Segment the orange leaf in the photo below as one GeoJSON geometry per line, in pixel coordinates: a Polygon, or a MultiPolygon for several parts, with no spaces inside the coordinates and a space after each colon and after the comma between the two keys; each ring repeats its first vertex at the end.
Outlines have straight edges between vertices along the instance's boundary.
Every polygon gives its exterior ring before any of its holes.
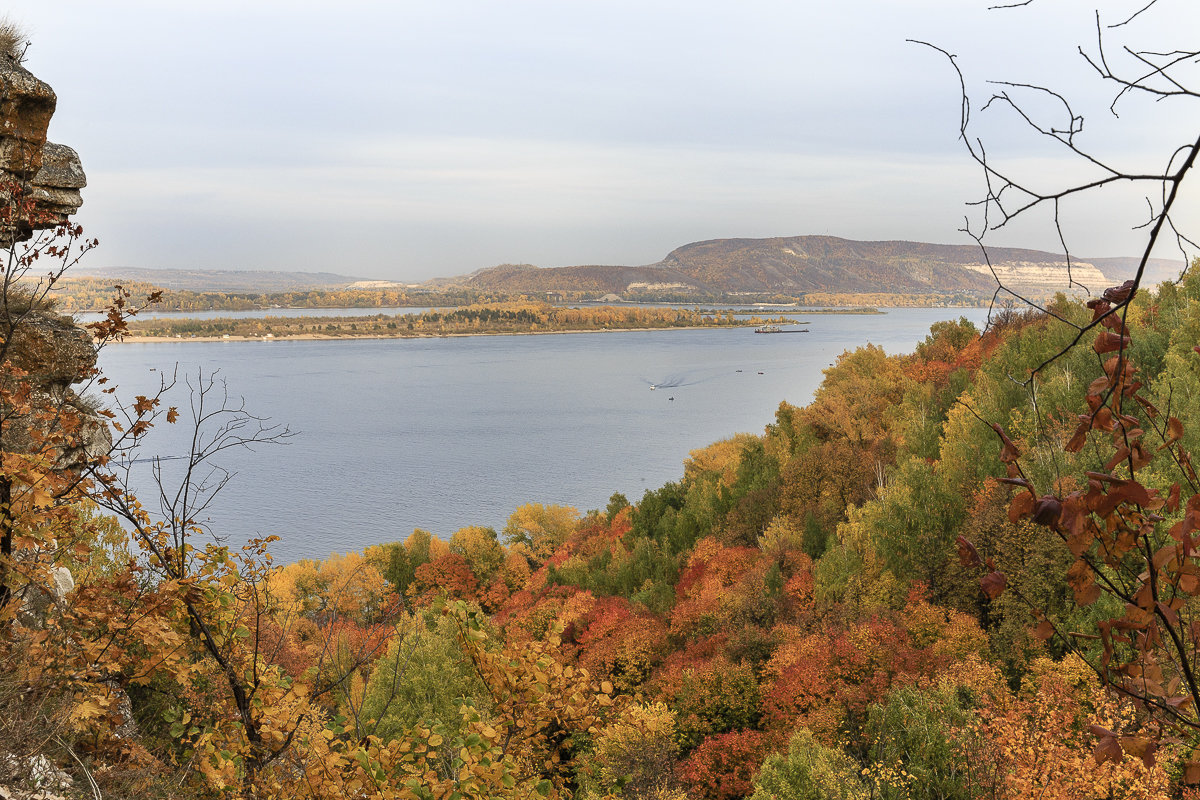
{"type": "Polygon", "coordinates": [[[1021,492],[1015,496],[1010,504],[1008,516],[1011,522],[1016,523],[1018,520],[1027,515],[1033,510],[1035,501],[1034,496],[1028,492],[1021,492]]]}
{"type": "Polygon", "coordinates": [[[1160,449],[1167,447],[1180,440],[1183,436],[1183,427],[1181,421],[1175,417],[1169,417],[1166,429],[1164,443],[1160,449]]]}

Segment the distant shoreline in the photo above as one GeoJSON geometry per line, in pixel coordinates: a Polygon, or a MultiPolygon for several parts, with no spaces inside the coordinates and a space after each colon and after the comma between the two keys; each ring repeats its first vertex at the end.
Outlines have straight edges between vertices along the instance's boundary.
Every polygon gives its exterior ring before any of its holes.
{"type": "MultiPolygon", "coordinates": [[[[127,335],[114,343],[119,344],[148,343],[215,342],[257,342],[366,340],[377,339],[419,339],[491,336],[516,336],[572,334],[592,334],[681,330],[753,330],[756,325],[736,326],[725,325],[721,326],[670,326],[658,327],[529,331],[460,332],[446,333],[398,333],[386,335],[373,333],[334,335],[315,333],[273,336],[212,335],[180,337],[127,335]]],[[[792,323],[798,326],[807,322],[792,323]]]]}

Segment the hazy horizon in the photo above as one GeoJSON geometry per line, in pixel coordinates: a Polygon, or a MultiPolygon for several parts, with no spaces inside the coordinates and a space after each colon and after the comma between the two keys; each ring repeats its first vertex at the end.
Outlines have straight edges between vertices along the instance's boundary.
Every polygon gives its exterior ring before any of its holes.
{"type": "MultiPolygon", "coordinates": [[[[118,264],[97,265],[84,263],[72,270],[72,274],[85,275],[124,270],[177,271],[196,271],[226,273],[267,273],[271,272],[309,274],[327,274],[367,281],[392,281],[397,283],[418,284],[432,280],[456,278],[481,270],[513,263],[504,262],[495,264],[484,265],[461,273],[437,275],[430,278],[410,280],[372,277],[330,269],[290,269],[270,267],[253,267],[233,268],[196,264],[184,266],[158,267],[150,265],[118,264]]],[[[549,268],[579,266],[610,266],[641,267],[654,266],[655,262],[648,264],[601,264],[597,262],[580,261],[569,264],[537,265],[532,266],[549,268]]],[[[1083,262],[1116,259],[1138,258],[1130,255],[1088,254],[1071,253],[1072,259],[1083,262]]],[[[1183,259],[1153,258],[1152,262],[1170,262],[1183,266],[1183,259]]],[[[915,241],[911,240],[855,240],[864,242],[873,241],[915,241]]],[[[956,244],[951,242],[928,242],[928,244],[956,244]]],[[[974,243],[956,243],[965,246],[974,246],[974,243]]],[[[766,238],[792,238],[788,237],[761,237],[766,238]]]]}
{"type": "MultiPolygon", "coordinates": [[[[502,4],[347,1],[334,10],[319,3],[178,3],[12,0],[6,13],[31,35],[26,66],[59,95],[49,137],[79,150],[89,181],[78,219],[101,243],[89,266],[326,272],[405,282],[458,275],[503,263],[646,265],[678,246],[700,240],[804,235],[971,244],[958,229],[984,184],[958,139],[959,81],[944,55],[905,39],[926,40],[957,54],[991,155],[1042,184],[1081,175],[1077,165],[1002,114],[980,111],[995,79],[1052,85],[1071,97],[1088,122],[1079,141],[1128,171],[1157,170],[1200,120],[1169,105],[1126,104],[1119,120],[1107,110],[1113,95],[1075,50],[1095,45],[1096,22],[1088,6],[1041,3],[988,12],[988,0],[923,0],[911,3],[859,0],[832,6],[761,0],[739,4],[617,1],[598,6],[525,0],[502,4]]],[[[1064,233],[1072,253],[1091,258],[1139,255],[1146,189],[1093,196],[1063,207],[1064,233]]],[[[1166,0],[1117,33],[1167,51],[1200,23],[1200,6],[1166,0]]],[[[1062,252],[1053,221],[1044,215],[988,239],[994,245],[1062,252]]],[[[1143,4],[1110,3],[1104,19],[1116,21],[1143,4]]],[[[1200,211],[1196,196],[1187,196],[1177,209],[1181,219],[1200,211]]]]}

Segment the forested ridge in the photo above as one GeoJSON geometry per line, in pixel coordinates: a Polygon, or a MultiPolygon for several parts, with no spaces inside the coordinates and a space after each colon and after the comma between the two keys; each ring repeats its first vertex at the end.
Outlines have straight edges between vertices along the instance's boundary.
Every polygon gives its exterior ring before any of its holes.
{"type": "MultiPolygon", "coordinates": [[[[108,456],[56,460],[83,425],[17,368],[2,387],[9,414],[54,431],[5,439],[8,482],[0,655],[0,785],[88,787],[110,797],[315,797],[842,798],[1195,797],[1197,726],[1193,674],[1200,567],[1191,533],[1200,521],[1193,467],[1200,364],[1200,276],[1135,295],[1124,324],[1109,316],[1095,341],[1068,348],[1074,331],[1054,317],[1086,323],[1112,306],[1058,299],[1049,312],[1000,313],[983,333],[964,320],[937,323],[912,355],[890,356],[872,345],[841,355],[806,408],[783,403],[762,435],[743,434],[693,451],[678,481],[590,512],[532,502],[515,509],[502,531],[468,526],[443,541],[420,529],[401,542],[280,566],[269,559],[272,536],[245,544],[214,541],[189,518],[159,519],[130,496],[108,456]],[[1058,355],[1028,386],[1029,370],[1058,355]]],[[[189,414],[141,396],[128,405],[95,405],[112,424],[117,449],[189,414]]],[[[92,330],[102,341],[124,333],[120,308],[92,330]]]]}

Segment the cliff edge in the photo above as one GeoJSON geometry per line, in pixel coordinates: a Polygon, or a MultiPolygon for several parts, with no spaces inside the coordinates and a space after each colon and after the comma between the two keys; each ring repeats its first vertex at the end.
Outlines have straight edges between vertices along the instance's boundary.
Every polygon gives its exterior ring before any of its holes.
{"type": "Polygon", "coordinates": [[[31,73],[9,54],[0,53],[0,200],[11,202],[20,198],[31,201],[0,234],[0,245],[29,238],[34,230],[53,228],[66,222],[82,205],[81,189],[87,184],[79,155],[71,147],[47,141],[48,126],[56,108],[57,98],[52,88],[31,73]]]}

